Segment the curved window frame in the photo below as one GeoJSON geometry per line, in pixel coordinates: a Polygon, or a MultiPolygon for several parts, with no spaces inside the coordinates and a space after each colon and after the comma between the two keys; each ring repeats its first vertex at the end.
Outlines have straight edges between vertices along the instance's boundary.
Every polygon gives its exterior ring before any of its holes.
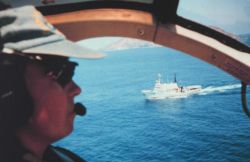
{"type": "Polygon", "coordinates": [[[70,39],[73,41],[78,41],[84,39],[96,37],[110,36],[129,37],[149,41],[184,52],[185,53],[191,55],[215,66],[223,70],[247,84],[250,84],[250,48],[233,38],[203,25],[178,16],[176,13],[179,1],[175,0],[167,1],[155,0],[153,4],[146,4],[133,2],[117,1],[114,2],[110,1],[98,1],[84,2],[76,4],[71,4],[51,6],[45,6],[37,8],[46,16],[46,18],[70,39]]]}

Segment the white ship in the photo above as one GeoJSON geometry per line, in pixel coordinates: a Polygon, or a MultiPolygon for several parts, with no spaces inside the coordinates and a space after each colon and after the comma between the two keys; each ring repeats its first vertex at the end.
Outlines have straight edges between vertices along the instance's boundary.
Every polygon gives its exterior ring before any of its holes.
{"type": "Polygon", "coordinates": [[[155,100],[171,98],[184,98],[189,96],[193,94],[199,93],[201,90],[203,88],[199,85],[185,86],[187,87],[179,86],[177,83],[176,78],[175,76],[174,82],[162,83],[161,82],[161,74],[158,74],[158,78],[156,81],[154,88],[151,90],[142,90],[142,92],[147,100],[155,100]]]}

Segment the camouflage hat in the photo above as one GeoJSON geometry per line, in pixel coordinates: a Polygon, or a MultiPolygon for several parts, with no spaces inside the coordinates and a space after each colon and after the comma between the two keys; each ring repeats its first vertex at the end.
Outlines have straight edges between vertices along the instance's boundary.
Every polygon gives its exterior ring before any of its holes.
{"type": "Polygon", "coordinates": [[[35,7],[31,6],[25,6],[21,7],[13,8],[1,11],[0,12],[0,25],[1,43],[3,48],[2,51],[4,53],[13,53],[18,52],[26,54],[40,54],[61,56],[68,57],[72,57],[92,59],[101,58],[105,56],[105,55],[93,51],[87,48],[78,45],[73,42],[66,39],[65,36],[49,23],[45,19],[39,11],[37,11],[35,7]]]}

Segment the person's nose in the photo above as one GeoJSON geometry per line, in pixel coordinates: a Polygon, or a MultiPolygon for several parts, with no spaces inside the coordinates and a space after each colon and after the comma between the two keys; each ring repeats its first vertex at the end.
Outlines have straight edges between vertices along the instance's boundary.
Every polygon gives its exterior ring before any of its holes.
{"type": "Polygon", "coordinates": [[[69,92],[71,96],[76,96],[80,94],[82,90],[81,89],[73,80],[70,85],[69,92]]]}

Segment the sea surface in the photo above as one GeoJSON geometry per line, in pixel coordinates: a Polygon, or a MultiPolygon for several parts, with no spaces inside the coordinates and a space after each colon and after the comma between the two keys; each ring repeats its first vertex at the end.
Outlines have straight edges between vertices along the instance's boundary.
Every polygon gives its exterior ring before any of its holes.
{"type": "Polygon", "coordinates": [[[145,48],[143,49],[135,49],[120,51],[107,52],[107,58],[99,60],[75,60],[79,63],[74,79],[82,88],[82,94],[76,98],[77,102],[83,102],[88,109],[87,115],[83,117],[77,117],[75,121],[74,132],[69,136],[54,145],[63,146],[75,152],[89,162],[250,162],[250,119],[242,112],[240,93],[240,81],[226,73],[198,59],[174,50],[167,48],[145,48]],[[158,73],[161,73],[163,82],[172,81],[176,73],[178,84],[183,86],[194,85],[200,85],[204,88],[201,93],[185,98],[170,99],[155,101],[146,101],[140,90],[153,88],[158,73]]]}

